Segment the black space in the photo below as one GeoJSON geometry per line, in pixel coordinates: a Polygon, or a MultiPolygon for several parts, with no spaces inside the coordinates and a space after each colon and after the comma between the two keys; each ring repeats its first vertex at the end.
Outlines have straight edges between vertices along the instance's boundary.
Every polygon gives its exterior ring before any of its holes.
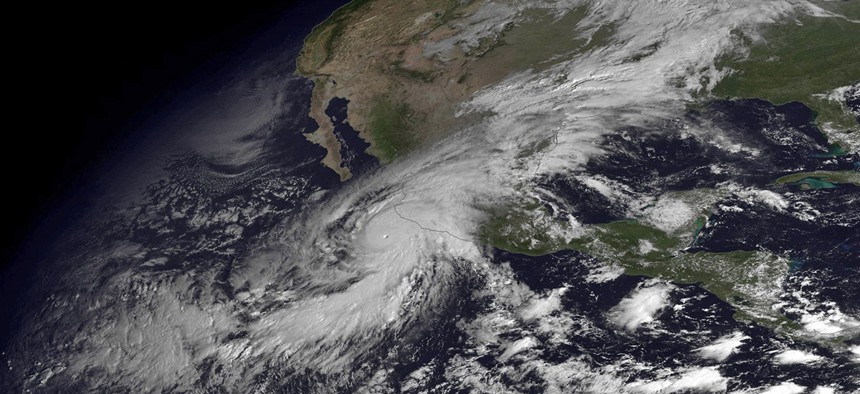
{"type": "Polygon", "coordinates": [[[23,246],[40,227],[48,227],[59,205],[90,179],[97,163],[121,150],[127,134],[148,111],[165,105],[175,93],[192,84],[197,74],[229,61],[230,54],[242,50],[265,28],[280,19],[296,5],[294,1],[234,2],[150,2],[77,3],[58,9],[45,4],[45,9],[33,9],[18,13],[20,27],[12,36],[6,59],[12,66],[11,81],[14,104],[7,120],[11,125],[4,134],[7,153],[1,156],[6,180],[3,197],[7,213],[0,242],[0,267],[5,267],[24,251],[23,246]]]}
{"type": "Polygon", "coordinates": [[[30,3],[23,9],[7,9],[7,42],[3,49],[6,69],[3,94],[7,102],[3,152],[0,157],[5,183],[0,199],[4,204],[3,232],[0,238],[0,351],[4,348],[9,333],[18,325],[16,315],[37,275],[37,263],[48,256],[51,244],[81,212],[86,212],[99,181],[121,157],[133,151],[142,136],[146,120],[156,119],[182,101],[183,93],[243,63],[244,55],[265,54],[270,49],[299,43],[313,25],[319,23],[348,0],[211,2],[154,0],[149,2],[65,3],[59,6],[45,3],[30,3]]]}
{"type": "MultiPolygon", "coordinates": [[[[2,92],[6,103],[2,153],[0,157],[5,182],[0,200],[4,203],[3,231],[0,237],[0,349],[4,349],[9,333],[18,325],[16,315],[37,275],[37,263],[46,257],[52,243],[77,216],[88,209],[89,193],[100,175],[140,138],[135,127],[171,106],[172,98],[234,64],[243,52],[262,50],[260,39],[273,26],[286,26],[285,31],[291,34],[291,25],[298,18],[325,19],[318,11],[336,8],[343,0],[328,0],[317,2],[280,1],[219,3],[215,2],[170,2],[157,0],[146,2],[76,3],[59,6],[38,2],[6,13],[16,22],[7,25],[7,44],[3,47],[6,72],[2,92]]],[[[308,21],[303,21],[299,34],[306,34],[308,21]]],[[[295,41],[303,36],[283,37],[295,41]]],[[[266,39],[282,40],[279,36],[266,39]]]]}

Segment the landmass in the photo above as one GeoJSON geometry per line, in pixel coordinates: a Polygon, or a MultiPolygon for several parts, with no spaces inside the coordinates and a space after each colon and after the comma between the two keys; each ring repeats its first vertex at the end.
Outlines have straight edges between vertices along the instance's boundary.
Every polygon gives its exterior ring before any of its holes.
{"type": "Polygon", "coordinates": [[[340,174],[342,179],[348,179],[352,173],[341,163],[339,142],[332,132],[332,124],[323,111],[332,98],[341,97],[349,100],[348,122],[370,146],[368,153],[387,163],[419,147],[428,145],[475,120],[468,117],[458,117],[456,111],[460,103],[482,88],[502,80],[512,73],[529,69],[539,70],[570,58],[600,44],[601,38],[607,38],[610,27],[601,28],[593,39],[582,38],[584,27],[578,27],[587,14],[585,7],[559,15],[549,9],[533,8],[517,13],[513,19],[498,20],[478,14],[480,1],[428,0],[406,2],[395,0],[360,0],[349,3],[315,28],[306,39],[297,63],[297,72],[315,83],[310,114],[320,127],[307,137],[326,148],[328,153],[322,163],[340,174]]]}
{"type": "Polygon", "coordinates": [[[856,171],[818,171],[814,172],[804,172],[787,175],[774,180],[774,184],[781,184],[800,183],[802,188],[831,187],[835,187],[835,184],[844,183],[848,183],[860,186],[860,172],[856,171]]]}

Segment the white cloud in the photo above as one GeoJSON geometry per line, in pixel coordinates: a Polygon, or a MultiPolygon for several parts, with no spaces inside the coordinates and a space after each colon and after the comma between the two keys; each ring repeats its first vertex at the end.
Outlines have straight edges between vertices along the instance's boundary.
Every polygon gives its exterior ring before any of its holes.
{"type": "Polygon", "coordinates": [[[844,313],[834,301],[816,301],[819,290],[809,283],[803,283],[800,288],[789,293],[794,300],[784,306],[785,311],[800,315],[799,321],[802,325],[805,332],[810,336],[826,338],[831,337],[849,337],[860,333],[860,319],[852,315],[844,313]]]}
{"type": "Polygon", "coordinates": [[[650,252],[658,250],[653,244],[652,242],[648,241],[649,240],[640,239],[639,242],[639,253],[640,255],[644,255],[650,253],[650,252]]]}
{"type": "Polygon", "coordinates": [[[775,362],[779,364],[806,364],[818,361],[822,359],[822,357],[809,352],[800,351],[800,350],[789,349],[778,354],[774,358],[775,362]]]}
{"type": "Polygon", "coordinates": [[[751,202],[761,202],[768,206],[773,210],[781,212],[788,208],[789,204],[783,197],[776,193],[768,190],[747,189],[738,193],[739,196],[746,199],[751,202]]]}
{"type": "Polygon", "coordinates": [[[622,275],[624,271],[622,267],[615,265],[605,264],[597,267],[591,270],[589,274],[586,278],[586,281],[590,283],[604,283],[615,279],[622,275]]]}
{"type": "Polygon", "coordinates": [[[796,384],[792,382],[784,382],[776,386],[772,386],[761,392],[761,394],[798,394],[802,393],[806,391],[806,387],[796,384]]]}
{"type": "Polygon", "coordinates": [[[713,367],[704,368],[691,370],[673,378],[657,380],[648,382],[637,381],[630,384],[626,387],[630,392],[637,393],[666,393],[689,392],[725,392],[727,389],[727,379],[721,375],[717,369],[713,367]]]}
{"type": "Polygon", "coordinates": [[[737,350],[749,337],[739,332],[732,333],[734,334],[721,337],[709,345],[696,349],[696,351],[700,357],[717,361],[722,362],[737,350]]]}
{"type": "Polygon", "coordinates": [[[566,292],[567,288],[560,288],[552,291],[545,297],[533,299],[523,306],[520,311],[520,315],[524,320],[529,321],[548,315],[561,307],[561,296],[566,292]]]}
{"type": "Polygon", "coordinates": [[[502,362],[507,361],[508,359],[516,354],[534,347],[538,345],[539,343],[537,339],[533,337],[525,337],[507,345],[504,352],[497,359],[502,362]]]}
{"type": "Polygon", "coordinates": [[[696,215],[692,208],[686,203],[678,199],[662,196],[653,207],[651,207],[644,213],[646,217],[645,220],[654,226],[667,233],[671,233],[692,222],[696,215]]]}
{"type": "Polygon", "coordinates": [[[617,305],[610,310],[607,317],[616,324],[623,327],[629,331],[633,331],[642,325],[653,321],[656,314],[668,304],[668,298],[673,287],[663,282],[656,280],[649,280],[642,283],[617,305]]]}

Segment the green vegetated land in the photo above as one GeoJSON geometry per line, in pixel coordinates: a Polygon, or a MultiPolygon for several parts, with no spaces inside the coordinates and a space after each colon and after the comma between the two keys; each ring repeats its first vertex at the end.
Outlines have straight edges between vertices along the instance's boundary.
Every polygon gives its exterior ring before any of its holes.
{"type": "Polygon", "coordinates": [[[408,105],[402,102],[396,102],[388,97],[377,97],[371,105],[367,130],[374,142],[374,155],[387,162],[392,160],[402,153],[412,149],[411,143],[415,140],[406,135],[410,131],[409,123],[413,115],[408,105]]]}
{"type": "MultiPolygon", "coordinates": [[[[839,130],[857,129],[858,125],[855,119],[840,102],[815,95],[825,95],[837,88],[857,83],[860,77],[860,24],[841,18],[800,15],[774,25],[763,31],[763,41],[753,42],[749,37],[737,37],[750,47],[749,56],[737,55],[725,57],[718,63],[718,67],[728,68],[734,71],[718,83],[713,91],[716,97],[760,98],[778,105],[794,101],[803,102],[817,113],[816,121],[819,125],[828,124],[839,130]]],[[[857,13],[860,3],[856,1],[835,11],[843,11],[847,14],[857,13]]]]}
{"type": "Polygon", "coordinates": [[[583,37],[583,31],[577,27],[588,15],[588,8],[583,6],[571,10],[559,18],[548,11],[536,9],[526,11],[524,20],[515,24],[510,24],[506,30],[497,38],[488,39],[487,48],[478,48],[475,52],[475,64],[472,68],[476,71],[487,71],[498,75],[497,80],[510,73],[528,69],[542,71],[554,65],[572,59],[596,48],[606,45],[611,39],[617,26],[610,24],[601,26],[590,37],[583,37]]]}
{"type": "Polygon", "coordinates": [[[790,263],[788,259],[765,252],[751,251],[736,251],[721,253],[702,252],[692,253],[681,251],[689,246],[705,219],[704,215],[689,223],[690,227],[671,234],[636,220],[626,220],[586,226],[585,234],[577,238],[566,240],[554,235],[550,224],[541,216],[533,213],[545,209],[536,202],[530,201],[520,206],[494,209],[490,211],[490,218],[481,229],[480,237],[488,244],[507,251],[529,255],[543,255],[566,249],[577,250],[593,256],[604,263],[619,265],[628,274],[663,278],[678,283],[698,283],[705,289],[733,305],[737,309],[736,318],[742,321],[753,321],[786,332],[793,331],[798,326],[770,307],[777,301],[780,280],[788,273],[790,263]]]}
{"type": "Polygon", "coordinates": [[[547,219],[544,214],[543,208],[540,202],[536,200],[530,200],[522,204],[514,204],[488,208],[489,219],[480,229],[479,237],[487,244],[510,252],[534,256],[544,255],[563,249],[567,246],[566,242],[551,235],[547,230],[551,223],[547,223],[547,219]]]}

